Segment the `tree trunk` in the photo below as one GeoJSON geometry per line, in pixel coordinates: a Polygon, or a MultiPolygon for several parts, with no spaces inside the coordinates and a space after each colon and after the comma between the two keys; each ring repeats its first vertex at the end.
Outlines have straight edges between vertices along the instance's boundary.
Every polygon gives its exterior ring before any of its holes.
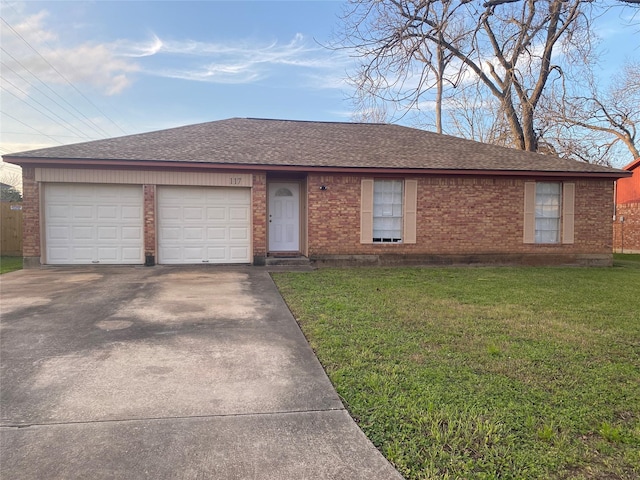
{"type": "Polygon", "coordinates": [[[442,135],[442,110],[443,88],[443,81],[445,66],[444,53],[442,45],[438,45],[436,54],[437,58],[436,103],[435,117],[436,123],[436,132],[442,135]]]}

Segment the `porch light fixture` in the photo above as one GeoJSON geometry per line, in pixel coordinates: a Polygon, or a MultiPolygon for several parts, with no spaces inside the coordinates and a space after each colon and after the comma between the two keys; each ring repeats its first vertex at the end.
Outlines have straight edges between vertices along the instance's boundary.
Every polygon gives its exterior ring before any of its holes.
{"type": "Polygon", "coordinates": [[[327,188],[324,184],[320,186],[320,190],[323,191],[327,190],[327,188]]]}

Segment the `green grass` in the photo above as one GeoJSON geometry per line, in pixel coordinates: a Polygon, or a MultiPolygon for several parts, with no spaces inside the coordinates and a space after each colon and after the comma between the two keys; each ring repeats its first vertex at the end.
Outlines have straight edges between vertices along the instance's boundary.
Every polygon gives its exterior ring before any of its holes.
{"type": "Polygon", "coordinates": [[[629,254],[615,253],[613,254],[614,262],[640,262],[640,254],[629,254]]]}
{"type": "Polygon", "coordinates": [[[326,269],[308,273],[274,273],[277,284],[348,409],[368,437],[407,479],[601,479],[640,479],[640,263],[628,262],[611,268],[469,268],[326,269]]]}
{"type": "Polygon", "coordinates": [[[8,273],[14,271],[22,269],[22,264],[23,260],[22,257],[16,257],[0,256],[0,274],[8,273]]]}

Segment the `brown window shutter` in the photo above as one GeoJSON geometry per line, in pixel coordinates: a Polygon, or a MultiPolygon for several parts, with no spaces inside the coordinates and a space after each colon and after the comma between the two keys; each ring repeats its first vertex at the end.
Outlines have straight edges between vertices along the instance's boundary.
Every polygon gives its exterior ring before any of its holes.
{"type": "Polygon", "coordinates": [[[564,183],[563,186],[562,211],[562,243],[567,244],[574,244],[574,219],[575,197],[575,183],[564,183]]]}
{"type": "Polygon", "coordinates": [[[536,188],[536,182],[525,182],[524,187],[524,222],[523,243],[535,243],[535,210],[536,188]]]}
{"type": "Polygon", "coordinates": [[[373,179],[362,179],[361,184],[361,222],[360,243],[367,244],[373,243],[373,197],[374,183],[373,179]]]}
{"type": "Polygon", "coordinates": [[[403,243],[410,244],[416,244],[417,211],[417,187],[418,183],[417,180],[405,180],[404,216],[403,243]]]}

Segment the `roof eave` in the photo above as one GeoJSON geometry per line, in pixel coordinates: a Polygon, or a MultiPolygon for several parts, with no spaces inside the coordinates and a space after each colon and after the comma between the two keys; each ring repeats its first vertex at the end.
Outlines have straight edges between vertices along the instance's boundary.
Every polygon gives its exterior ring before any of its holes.
{"type": "Polygon", "coordinates": [[[608,178],[615,179],[633,176],[632,172],[622,170],[600,171],[529,170],[465,169],[425,168],[377,167],[327,166],[259,164],[212,163],[208,162],[188,162],[148,160],[77,159],[57,158],[14,157],[7,155],[2,158],[7,162],[26,167],[45,167],[54,166],[58,168],[70,167],[79,168],[144,168],[202,170],[219,169],[236,171],[243,170],[278,172],[286,171],[291,172],[369,173],[376,174],[414,174],[487,176],[569,177],[608,178]]]}

